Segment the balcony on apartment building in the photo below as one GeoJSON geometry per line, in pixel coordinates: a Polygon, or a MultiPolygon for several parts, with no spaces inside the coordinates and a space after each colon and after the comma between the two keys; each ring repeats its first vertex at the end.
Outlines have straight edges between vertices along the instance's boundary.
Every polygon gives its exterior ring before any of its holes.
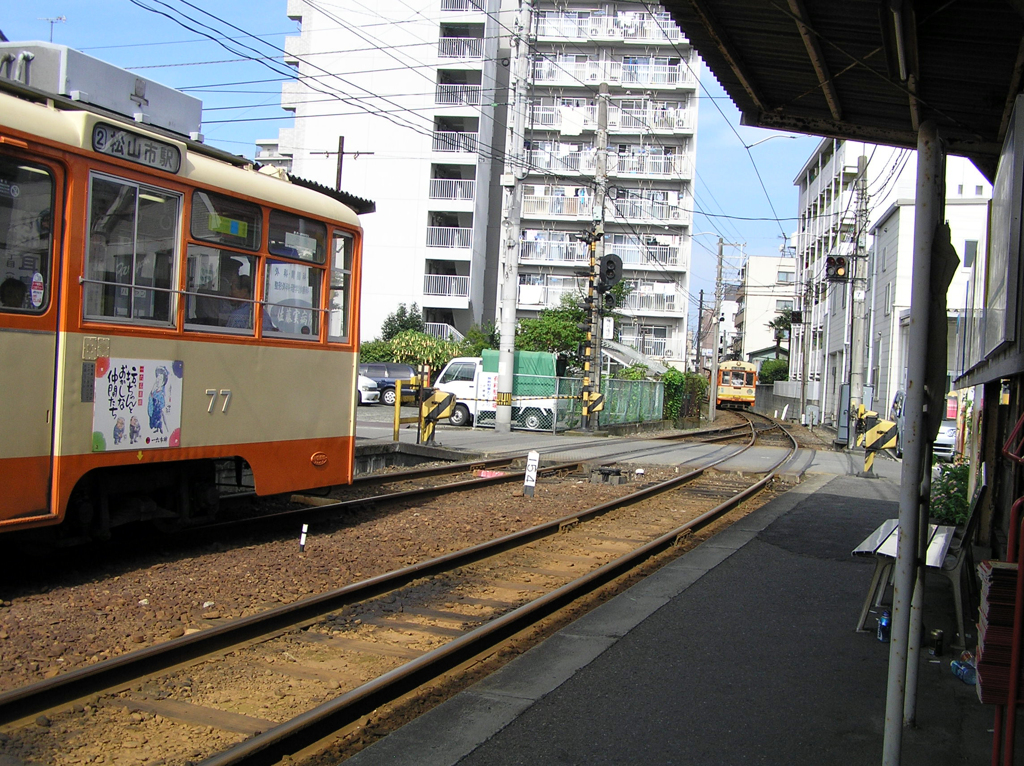
{"type": "Polygon", "coordinates": [[[485,12],[484,11],[482,0],[441,0],[440,10],[443,12],[481,13],[485,12]]]}
{"type": "Polygon", "coordinates": [[[585,53],[571,58],[542,58],[535,60],[533,72],[534,85],[560,85],[572,87],[591,87],[604,82],[625,87],[676,88],[691,88],[696,86],[696,79],[688,66],[675,59],[646,60],[649,57],[624,57],[620,60],[604,61],[590,61],[585,53]]]}
{"type": "Polygon", "coordinates": [[[674,290],[675,284],[656,283],[652,285],[648,283],[634,287],[624,298],[620,307],[622,311],[637,314],[680,314],[684,303],[678,299],[674,292],[669,292],[670,288],[674,290]]]}
{"type": "Polygon", "coordinates": [[[523,239],[520,244],[519,261],[530,263],[559,263],[572,265],[589,264],[590,255],[586,244],[573,238],[573,233],[567,232],[551,232],[525,231],[523,239]]]}
{"type": "Polygon", "coordinates": [[[458,272],[462,270],[468,271],[470,264],[434,260],[427,260],[423,286],[423,307],[427,309],[432,308],[465,309],[469,308],[469,301],[471,278],[468,274],[458,272]]]}
{"type": "Polygon", "coordinates": [[[648,356],[666,358],[680,358],[683,354],[683,343],[681,338],[657,337],[651,334],[621,331],[616,339],[620,343],[648,356]]]}
{"type": "Polygon", "coordinates": [[[456,107],[463,106],[479,106],[481,102],[481,75],[480,71],[464,70],[438,70],[435,88],[435,105],[456,107]]]}
{"type": "Polygon", "coordinates": [[[431,252],[433,257],[461,261],[470,260],[472,253],[473,241],[472,214],[468,212],[461,213],[432,211],[428,215],[428,225],[426,232],[425,245],[431,252]]]}
{"type": "Polygon", "coordinates": [[[522,216],[536,218],[566,218],[591,220],[592,216],[593,204],[593,193],[584,188],[577,188],[570,196],[524,194],[522,202],[522,216]]]}
{"type": "MultiPolygon", "coordinates": [[[[639,133],[689,131],[693,130],[691,110],[687,108],[665,107],[622,108],[613,104],[609,108],[608,128],[610,133],[639,133]]],[[[574,106],[550,104],[533,104],[530,114],[531,129],[538,130],[571,128],[575,131],[597,131],[597,107],[588,103],[574,106]]]]}
{"type": "Polygon", "coordinates": [[[483,46],[484,26],[480,24],[461,24],[441,23],[437,54],[440,59],[463,59],[478,60],[483,58],[483,46]]]}
{"type": "MultiPolygon", "coordinates": [[[[583,242],[576,240],[574,232],[567,232],[526,230],[520,245],[519,261],[525,263],[545,263],[575,266],[589,262],[589,251],[583,242]]],[[[686,268],[678,246],[654,243],[646,244],[635,238],[618,241],[614,238],[622,235],[613,235],[605,239],[605,252],[619,255],[626,269],[639,269],[686,268]]]]}
{"type": "Polygon", "coordinates": [[[538,14],[537,32],[538,38],[549,38],[598,41],[621,40],[627,42],[660,43],[677,42],[685,39],[669,14],[663,12],[653,14],[624,12],[608,16],[599,10],[570,12],[543,11],[538,14]]]}
{"type": "MultiPolygon", "coordinates": [[[[690,157],[672,154],[640,152],[632,153],[618,153],[608,152],[606,171],[609,176],[690,179],[692,175],[692,161],[690,157]]],[[[589,146],[577,151],[563,151],[559,149],[532,149],[527,152],[527,162],[532,172],[553,171],[562,174],[594,175],[596,171],[596,150],[589,146]]]]}
{"type": "Polygon", "coordinates": [[[432,176],[429,181],[429,188],[428,195],[429,199],[456,202],[474,202],[476,182],[472,177],[466,178],[460,177],[461,173],[469,175],[475,174],[475,166],[461,166],[465,169],[460,171],[460,166],[449,166],[433,165],[432,170],[432,176]]]}
{"type": "Polygon", "coordinates": [[[615,218],[621,221],[641,223],[660,223],[664,225],[687,225],[690,220],[690,212],[676,204],[672,204],[667,200],[661,200],[619,196],[613,202],[613,213],[615,218]]]}
{"type": "Polygon", "coordinates": [[[567,295],[581,298],[586,294],[587,279],[578,279],[574,277],[560,277],[551,275],[544,277],[534,274],[520,274],[520,281],[517,300],[517,309],[532,311],[538,311],[545,308],[555,308],[561,305],[562,298],[567,295]]]}
{"type": "Polygon", "coordinates": [[[434,126],[432,148],[434,152],[445,153],[476,153],[478,149],[478,118],[462,117],[435,117],[434,126]]]}

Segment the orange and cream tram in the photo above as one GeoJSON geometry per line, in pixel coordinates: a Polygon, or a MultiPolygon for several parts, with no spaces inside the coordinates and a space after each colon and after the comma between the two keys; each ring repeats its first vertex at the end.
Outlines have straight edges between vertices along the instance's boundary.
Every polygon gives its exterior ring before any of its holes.
{"type": "Polygon", "coordinates": [[[21,67],[26,45],[0,45],[0,492],[0,531],[55,525],[70,536],[103,537],[111,527],[128,521],[161,520],[176,525],[214,517],[225,475],[263,495],[351,482],[353,467],[361,237],[357,213],[372,210],[372,204],[310,183],[259,172],[252,164],[187,138],[189,126],[180,124],[196,100],[61,46],[30,43],[31,67],[21,67]],[[27,71],[48,72],[56,57],[73,56],[68,72],[99,72],[95,82],[67,94],[63,82],[33,81],[27,71]],[[119,102],[137,110],[134,121],[116,114],[119,102]]]}
{"type": "Polygon", "coordinates": [[[724,361],[719,364],[717,386],[716,406],[723,408],[748,408],[753,406],[755,399],[757,376],[757,366],[752,363],[737,361],[724,361]]]}

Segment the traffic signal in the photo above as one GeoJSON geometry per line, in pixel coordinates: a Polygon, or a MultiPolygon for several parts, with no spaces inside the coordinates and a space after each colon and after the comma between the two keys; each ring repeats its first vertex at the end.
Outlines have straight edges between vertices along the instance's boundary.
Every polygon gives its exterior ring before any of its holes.
{"type": "Polygon", "coordinates": [[[604,293],[619,282],[622,277],[622,260],[618,255],[612,254],[607,254],[601,258],[599,265],[599,278],[597,288],[599,292],[604,293]]]}
{"type": "Polygon", "coordinates": [[[830,281],[845,281],[848,276],[848,269],[847,258],[843,256],[827,256],[825,263],[825,269],[826,279],[830,281]]]}
{"type": "Polygon", "coordinates": [[[803,310],[792,310],[790,316],[790,320],[791,324],[803,324],[803,310]]]}

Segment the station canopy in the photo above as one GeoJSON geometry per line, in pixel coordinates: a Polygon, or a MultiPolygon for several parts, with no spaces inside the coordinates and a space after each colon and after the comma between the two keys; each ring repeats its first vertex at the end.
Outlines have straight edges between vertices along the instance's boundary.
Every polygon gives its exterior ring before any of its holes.
{"type": "Polygon", "coordinates": [[[950,154],[966,156],[992,181],[1024,67],[1024,0],[939,0],[916,3],[904,0],[664,0],[665,7],[740,110],[746,125],[916,149],[919,124],[934,120],[950,154]]]}

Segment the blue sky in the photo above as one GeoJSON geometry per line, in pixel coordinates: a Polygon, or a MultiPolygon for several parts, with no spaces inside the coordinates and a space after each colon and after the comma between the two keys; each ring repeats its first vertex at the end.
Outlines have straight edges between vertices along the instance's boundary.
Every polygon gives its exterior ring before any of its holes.
{"type": "MultiPolygon", "coordinates": [[[[278,128],[291,126],[291,121],[279,107],[281,75],[253,61],[231,61],[242,57],[203,37],[193,22],[194,32],[129,0],[37,0],[19,3],[9,2],[0,16],[0,28],[10,40],[49,40],[51,24],[44,20],[65,16],[66,21],[52,24],[53,42],[70,46],[172,87],[185,89],[204,101],[204,133],[207,142],[224,150],[253,157],[255,139],[276,136],[278,128]]],[[[777,132],[739,126],[740,115],[706,67],[702,71],[697,146],[693,258],[690,291],[695,298],[702,288],[708,301],[713,297],[718,236],[737,246],[725,246],[725,277],[735,273],[742,252],[752,255],[777,255],[783,232],[793,233],[798,195],[792,181],[819,141],[814,137],[787,138],[777,132]]],[[[169,13],[176,7],[222,31],[228,27],[201,13],[198,7],[261,39],[246,43],[265,56],[272,56],[287,36],[297,34],[296,23],[287,18],[285,0],[208,0],[191,8],[177,0],[139,0],[140,4],[169,13]]]]}

